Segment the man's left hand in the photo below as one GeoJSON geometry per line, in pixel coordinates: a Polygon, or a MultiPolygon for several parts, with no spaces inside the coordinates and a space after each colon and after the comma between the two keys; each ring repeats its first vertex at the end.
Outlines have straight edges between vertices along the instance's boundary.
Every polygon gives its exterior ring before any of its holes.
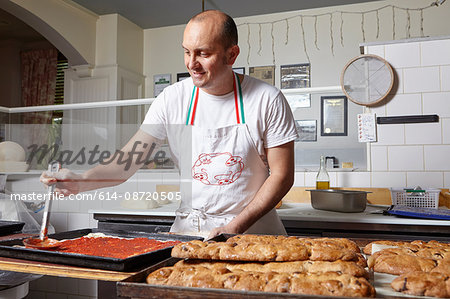
{"type": "Polygon", "coordinates": [[[224,226],[215,228],[212,230],[211,230],[209,235],[206,240],[212,239],[213,238],[221,234],[236,234],[241,233],[236,230],[230,227],[228,226],[230,225],[226,225],[224,226]]]}

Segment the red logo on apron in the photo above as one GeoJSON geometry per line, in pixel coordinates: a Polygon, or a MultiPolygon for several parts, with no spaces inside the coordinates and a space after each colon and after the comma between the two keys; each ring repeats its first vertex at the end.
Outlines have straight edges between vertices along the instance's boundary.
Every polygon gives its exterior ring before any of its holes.
{"type": "Polygon", "coordinates": [[[222,153],[200,154],[192,169],[192,174],[193,178],[200,181],[206,185],[227,185],[236,181],[240,176],[244,168],[244,164],[242,161],[242,157],[238,156],[234,156],[230,153],[226,152],[222,153]]]}

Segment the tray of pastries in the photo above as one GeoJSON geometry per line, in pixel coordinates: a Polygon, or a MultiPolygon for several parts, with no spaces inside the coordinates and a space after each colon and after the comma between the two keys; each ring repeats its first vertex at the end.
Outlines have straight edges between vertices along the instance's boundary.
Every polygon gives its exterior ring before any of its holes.
{"type": "Polygon", "coordinates": [[[125,298],[145,298],[150,297],[178,298],[182,297],[193,298],[216,298],[225,296],[229,298],[271,298],[330,297],[376,297],[376,292],[369,278],[369,273],[366,269],[366,260],[355,242],[344,238],[307,238],[280,236],[252,235],[230,235],[219,241],[204,242],[197,240],[180,243],[174,246],[171,253],[171,258],[142,271],[118,283],[117,288],[118,295],[125,298]]]}

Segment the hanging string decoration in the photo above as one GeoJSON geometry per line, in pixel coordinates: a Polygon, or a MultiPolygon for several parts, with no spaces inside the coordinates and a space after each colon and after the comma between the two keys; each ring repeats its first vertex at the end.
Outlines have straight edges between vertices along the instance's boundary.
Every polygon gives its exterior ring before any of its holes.
{"type": "Polygon", "coordinates": [[[340,20],[341,18],[340,27],[340,38],[341,46],[344,47],[343,31],[343,27],[344,23],[343,13],[341,11],[340,13],[340,20]]]}
{"type": "Polygon", "coordinates": [[[405,34],[407,38],[411,38],[411,11],[419,12],[420,20],[420,37],[424,37],[424,19],[423,14],[424,10],[442,5],[447,0],[437,0],[427,6],[418,8],[406,8],[393,5],[386,5],[379,8],[360,12],[346,11],[335,11],[326,13],[311,15],[296,15],[289,17],[272,21],[260,22],[249,22],[238,24],[238,28],[243,26],[247,26],[247,44],[248,48],[247,59],[247,64],[250,65],[251,45],[250,39],[251,37],[251,25],[258,25],[258,31],[259,45],[257,53],[260,56],[263,50],[262,45],[262,26],[267,24],[270,25],[270,32],[272,56],[272,60],[275,65],[276,60],[274,27],[276,23],[284,22],[286,27],[286,34],[284,44],[287,45],[289,41],[290,27],[289,20],[299,18],[300,27],[304,52],[309,63],[310,59],[306,44],[305,26],[304,23],[305,18],[314,18],[314,45],[317,51],[321,50],[318,45],[318,32],[317,28],[320,17],[328,15],[329,17],[330,45],[330,51],[334,57],[334,49],[333,14],[340,14],[340,22],[339,26],[340,44],[344,48],[344,34],[343,30],[344,20],[344,15],[361,15],[361,22],[360,26],[362,35],[362,41],[366,42],[367,35],[365,29],[367,23],[366,14],[375,14],[376,30],[375,37],[377,40],[380,36],[380,13],[385,10],[390,8],[392,17],[392,39],[396,40],[396,10],[406,12],[406,23],[405,34]]]}
{"type": "Polygon", "coordinates": [[[318,39],[317,26],[317,16],[315,16],[314,19],[314,26],[315,42],[315,46],[317,50],[320,50],[318,46],[318,41],[317,43],[318,39]]]}
{"type": "Polygon", "coordinates": [[[307,60],[310,64],[310,59],[307,51],[306,44],[305,34],[304,29],[303,20],[303,16],[300,16],[300,23],[302,35],[302,37],[304,49],[305,54],[307,58],[307,60]]]}

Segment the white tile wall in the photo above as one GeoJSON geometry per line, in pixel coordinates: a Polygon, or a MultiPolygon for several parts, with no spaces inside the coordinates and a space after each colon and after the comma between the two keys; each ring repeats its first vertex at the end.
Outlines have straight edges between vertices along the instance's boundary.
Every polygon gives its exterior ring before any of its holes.
{"type": "Polygon", "coordinates": [[[385,58],[393,67],[397,69],[407,67],[415,67],[420,66],[420,42],[413,42],[411,43],[407,43],[391,44],[385,45],[385,58]]]}
{"type": "Polygon", "coordinates": [[[69,213],[67,214],[68,220],[68,230],[74,230],[88,228],[89,226],[92,215],[84,213],[69,213]]]}
{"type": "Polygon", "coordinates": [[[423,106],[424,114],[437,114],[441,117],[450,117],[450,92],[442,92],[440,93],[427,93],[423,94],[423,106]]]}
{"type": "Polygon", "coordinates": [[[377,188],[384,188],[388,187],[397,188],[404,188],[406,185],[406,173],[404,172],[372,172],[372,187],[377,188]]]}
{"type": "MultiPolygon", "coordinates": [[[[450,58],[450,39],[408,42],[384,45],[385,58],[394,68],[400,82],[393,98],[383,106],[370,110],[379,112],[378,116],[382,116],[384,112],[388,115],[431,114],[437,114],[441,118],[438,123],[407,124],[395,125],[378,125],[378,142],[371,144],[372,187],[384,187],[389,186],[402,188],[408,185],[419,184],[423,187],[450,187],[450,58]],[[385,149],[388,153],[386,158],[385,149]]],[[[382,45],[368,46],[368,53],[380,53],[382,45]]]]}
{"type": "Polygon", "coordinates": [[[388,169],[388,162],[387,147],[385,146],[372,146],[371,151],[371,170],[374,171],[387,171],[388,169]]]}
{"type": "Polygon", "coordinates": [[[385,105],[381,105],[383,106],[371,107],[369,111],[376,114],[376,116],[385,116],[386,114],[386,107],[385,105]]]}
{"type": "Polygon", "coordinates": [[[448,189],[450,188],[449,185],[450,187],[450,172],[444,172],[444,187],[448,189]]]}
{"type": "Polygon", "coordinates": [[[295,175],[294,182],[294,186],[297,186],[301,187],[305,186],[305,173],[303,172],[296,172],[295,175]]]}
{"type": "Polygon", "coordinates": [[[377,128],[378,140],[377,145],[400,145],[404,144],[404,138],[405,140],[404,131],[404,125],[402,124],[384,124],[382,125],[378,125],[377,128]]]}
{"type": "Polygon", "coordinates": [[[393,97],[391,101],[386,104],[387,116],[409,115],[422,114],[422,108],[421,93],[416,93],[414,94],[398,94],[393,97]]]}
{"type": "Polygon", "coordinates": [[[89,296],[96,297],[97,295],[97,283],[95,280],[79,279],[78,283],[79,287],[79,294],[83,296],[89,296]]]}
{"type": "Polygon", "coordinates": [[[440,72],[439,67],[425,67],[421,68],[412,68],[403,70],[404,90],[405,93],[432,92],[440,91],[440,72]]]}
{"type": "Polygon", "coordinates": [[[80,280],[73,278],[68,278],[56,277],[56,283],[57,289],[56,287],[56,292],[60,293],[69,294],[78,294],[79,287],[78,282],[80,280]]]}
{"type": "Polygon", "coordinates": [[[51,215],[50,223],[54,226],[55,230],[55,232],[63,232],[68,230],[68,220],[67,213],[57,212],[53,212],[51,215]]]}
{"type": "Polygon", "coordinates": [[[395,79],[393,87],[391,91],[390,90],[390,94],[402,94],[404,91],[403,69],[393,69],[394,73],[394,77],[395,79]]]}
{"type": "Polygon", "coordinates": [[[31,281],[29,285],[32,290],[48,292],[56,292],[56,277],[48,276],[44,276],[36,280],[31,281]]]}
{"type": "Polygon", "coordinates": [[[423,146],[392,146],[388,148],[388,160],[389,158],[388,167],[389,171],[423,171],[424,169],[423,146]]]}
{"type": "Polygon", "coordinates": [[[450,118],[446,118],[448,119],[441,119],[442,125],[442,135],[443,141],[442,139],[443,144],[450,144],[450,118]]]}
{"type": "Polygon", "coordinates": [[[350,188],[361,187],[367,187],[371,185],[371,177],[369,172],[337,172],[337,183],[338,183],[337,187],[346,187],[350,188]]]}
{"type": "Polygon", "coordinates": [[[32,290],[30,288],[28,295],[24,298],[27,299],[46,299],[46,292],[42,291],[38,291],[32,290]]]}
{"type": "Polygon", "coordinates": [[[58,293],[47,293],[47,294],[46,298],[49,299],[68,299],[68,296],[70,295],[58,293]]]}
{"type": "Polygon", "coordinates": [[[426,171],[433,171],[437,170],[442,171],[446,171],[450,170],[450,145],[430,145],[424,147],[425,167],[426,171]]]}
{"type": "Polygon", "coordinates": [[[441,66],[441,90],[444,91],[450,91],[450,65],[448,66],[441,66]]]}
{"type": "Polygon", "coordinates": [[[423,188],[442,188],[443,186],[443,172],[408,172],[407,175],[407,186],[413,187],[420,186],[423,188]]]}
{"type": "Polygon", "coordinates": [[[438,123],[416,123],[405,125],[405,138],[406,144],[441,144],[442,140],[441,123],[437,122],[438,123]]]}
{"type": "Polygon", "coordinates": [[[430,66],[450,64],[450,40],[437,40],[433,41],[421,42],[422,66],[430,66]]]}

